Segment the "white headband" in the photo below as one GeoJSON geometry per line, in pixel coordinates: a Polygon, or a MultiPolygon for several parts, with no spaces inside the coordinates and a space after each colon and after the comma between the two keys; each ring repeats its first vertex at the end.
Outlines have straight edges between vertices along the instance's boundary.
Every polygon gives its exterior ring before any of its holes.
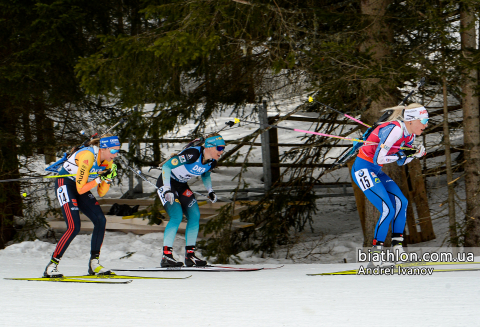
{"type": "Polygon", "coordinates": [[[404,121],[410,121],[417,120],[425,118],[428,118],[428,112],[424,106],[410,109],[405,109],[404,114],[404,121]]]}

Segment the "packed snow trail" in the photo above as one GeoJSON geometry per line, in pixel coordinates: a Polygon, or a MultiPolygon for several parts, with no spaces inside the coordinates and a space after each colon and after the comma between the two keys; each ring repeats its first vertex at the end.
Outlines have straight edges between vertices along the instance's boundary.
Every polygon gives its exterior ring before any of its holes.
{"type": "MultiPolygon", "coordinates": [[[[273,326],[370,326],[374,324],[401,324],[407,326],[477,326],[479,321],[480,293],[480,272],[447,272],[430,276],[306,276],[313,273],[331,272],[358,268],[359,264],[285,264],[284,268],[246,272],[215,273],[189,272],[151,272],[137,275],[164,277],[193,277],[181,280],[134,280],[131,284],[121,285],[55,283],[38,283],[3,279],[10,277],[41,277],[54,244],[38,241],[17,244],[0,251],[0,308],[0,326],[45,326],[50,325],[66,327],[75,326],[200,326],[258,327],[273,326]]],[[[108,259],[101,262],[107,267],[128,268],[142,266],[158,266],[160,257],[156,252],[155,242],[149,243],[156,235],[141,238],[107,234],[104,250],[108,259]],[[122,247],[136,250],[135,254],[126,259],[119,259],[126,251],[118,251],[122,247]]],[[[88,258],[88,234],[74,242],[59,267],[64,275],[75,276],[86,274],[88,258]]],[[[285,263],[281,260],[255,258],[258,264],[245,263],[239,267],[274,267],[285,263]]]]}

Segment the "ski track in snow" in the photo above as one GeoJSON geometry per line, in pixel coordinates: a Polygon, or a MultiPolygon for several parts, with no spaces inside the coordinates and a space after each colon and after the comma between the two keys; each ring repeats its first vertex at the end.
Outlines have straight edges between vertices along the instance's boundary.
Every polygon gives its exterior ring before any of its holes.
{"type": "MultiPolygon", "coordinates": [[[[135,280],[128,285],[78,284],[5,280],[6,277],[40,277],[55,245],[38,240],[11,245],[0,252],[1,326],[173,326],[370,326],[374,324],[401,324],[407,326],[478,326],[478,309],[480,305],[480,271],[437,273],[431,276],[307,276],[308,273],[330,272],[357,268],[359,264],[285,264],[284,268],[251,272],[132,272],[131,275],[146,276],[184,277],[193,274],[192,278],[184,280],[135,280]]],[[[159,266],[162,233],[141,236],[107,232],[102,254],[102,265],[113,268],[136,268],[140,266],[159,266]],[[126,251],[137,252],[128,258],[119,259],[126,251]]],[[[61,272],[67,275],[87,274],[90,235],[79,235],[72,243],[59,266],[61,272]]],[[[243,253],[245,259],[240,267],[255,266],[274,267],[289,261],[284,259],[263,259],[243,253]]],[[[175,255],[180,258],[183,239],[176,240],[175,255]]]]}

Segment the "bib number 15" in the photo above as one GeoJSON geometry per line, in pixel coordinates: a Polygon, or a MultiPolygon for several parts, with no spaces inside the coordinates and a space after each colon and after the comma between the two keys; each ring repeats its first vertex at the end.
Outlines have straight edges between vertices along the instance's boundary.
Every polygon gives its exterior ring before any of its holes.
{"type": "Polygon", "coordinates": [[[358,184],[362,190],[363,191],[364,191],[374,186],[374,184],[367,169],[362,169],[360,170],[355,172],[355,176],[358,184]]]}

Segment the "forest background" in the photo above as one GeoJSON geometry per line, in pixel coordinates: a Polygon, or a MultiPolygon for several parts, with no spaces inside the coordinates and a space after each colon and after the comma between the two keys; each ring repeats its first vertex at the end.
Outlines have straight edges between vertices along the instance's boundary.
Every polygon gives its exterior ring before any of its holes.
{"type": "MultiPolygon", "coordinates": [[[[308,96],[372,125],[381,115],[380,110],[397,104],[403,99],[405,88],[414,87],[421,77],[426,77],[426,85],[418,90],[418,95],[424,98],[453,96],[461,105],[463,116],[462,124],[448,121],[448,115],[435,127],[443,132],[445,163],[443,168],[449,187],[450,245],[480,246],[480,131],[478,94],[480,65],[478,24],[479,2],[472,0],[449,1],[397,0],[296,1],[196,0],[161,1],[119,0],[92,1],[70,0],[44,1],[0,1],[0,180],[37,176],[28,165],[41,154],[47,163],[84,141],[78,129],[104,130],[128,114],[128,122],[118,132],[122,141],[160,138],[179,129],[189,120],[197,125],[190,133],[191,139],[203,135],[206,120],[217,114],[229,110],[244,119],[246,106],[258,104],[250,115],[255,116],[262,101],[282,92],[284,97],[308,96]],[[465,217],[455,218],[455,196],[453,172],[461,172],[465,182],[465,217]],[[452,159],[449,130],[454,128],[463,132],[462,158],[452,159]],[[145,104],[154,104],[153,110],[144,111],[145,104]]],[[[294,160],[296,166],[282,170],[282,177],[262,199],[243,214],[243,219],[255,223],[252,229],[232,230],[228,228],[233,208],[227,205],[218,218],[204,228],[216,237],[201,243],[205,254],[216,256],[219,261],[225,261],[232,255],[247,249],[269,254],[278,246],[292,241],[292,232],[306,229],[316,211],[314,185],[320,183],[325,170],[312,168],[326,162],[332,139],[308,134],[303,140],[307,146],[290,151],[280,159],[294,160]],[[308,203],[300,206],[291,203],[308,203]]],[[[25,182],[0,183],[0,249],[11,241],[35,237],[34,229],[47,223],[34,205],[41,200],[49,202],[43,183],[37,183],[37,190],[26,200],[20,195],[25,182]],[[15,217],[23,217],[27,221],[20,230],[15,225],[15,217]]],[[[303,104],[293,111],[315,112],[322,118],[313,130],[327,132],[335,130],[338,115],[317,104],[303,104]]],[[[136,166],[157,165],[169,156],[158,151],[158,143],[153,143],[151,152],[137,152],[134,141],[126,155],[136,166]]],[[[378,214],[367,202],[365,225],[372,233],[378,214]]],[[[263,131],[259,129],[239,141],[252,144],[263,131]]],[[[387,173],[397,176],[401,168],[389,167],[387,173]]],[[[239,170],[238,189],[242,189],[241,176],[245,166],[239,170]]],[[[365,229],[365,246],[372,238],[365,229]]],[[[222,164],[227,165],[236,159],[232,156],[222,164]]]]}

